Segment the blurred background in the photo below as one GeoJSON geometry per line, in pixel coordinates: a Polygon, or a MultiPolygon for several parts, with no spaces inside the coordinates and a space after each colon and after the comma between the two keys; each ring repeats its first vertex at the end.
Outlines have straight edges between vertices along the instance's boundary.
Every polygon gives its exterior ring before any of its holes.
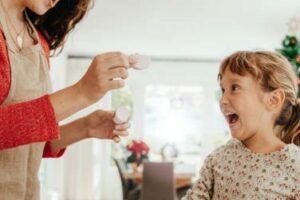
{"type": "Polygon", "coordinates": [[[95,55],[109,51],[121,51],[128,54],[137,53],[148,55],[152,58],[151,67],[142,71],[130,70],[125,88],[110,92],[99,102],[65,120],[62,125],[97,109],[113,110],[120,106],[125,106],[130,110],[132,117],[129,137],[122,140],[120,144],[115,144],[111,141],[87,140],[69,147],[61,159],[44,159],[40,173],[42,189],[42,199],[57,200],[69,199],[74,200],[103,200],[136,199],[140,197],[143,180],[143,164],[139,164],[145,160],[158,162],[167,161],[172,163],[176,196],[180,196],[196,180],[203,161],[212,150],[225,143],[230,137],[229,130],[219,110],[218,101],[220,92],[217,80],[218,69],[221,59],[237,50],[272,50],[285,49],[300,62],[300,52],[295,53],[300,29],[300,0],[229,0],[225,1],[205,0],[96,0],[93,7],[84,19],[70,35],[62,53],[51,59],[51,73],[54,92],[74,83],[84,74],[95,55]],[[296,37],[285,37],[288,35],[296,37]]]}

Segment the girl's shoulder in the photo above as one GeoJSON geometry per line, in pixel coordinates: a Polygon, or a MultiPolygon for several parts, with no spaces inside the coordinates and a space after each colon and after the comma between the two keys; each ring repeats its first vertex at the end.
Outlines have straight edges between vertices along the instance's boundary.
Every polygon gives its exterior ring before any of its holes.
{"type": "MultiPolygon", "coordinates": [[[[300,147],[294,144],[288,144],[288,145],[285,149],[285,154],[281,157],[279,159],[283,165],[282,168],[285,169],[286,173],[291,174],[289,175],[296,178],[299,186],[300,187],[300,175],[299,177],[300,171],[300,147]]],[[[299,189],[300,192],[300,188],[299,189]]]]}
{"type": "Polygon", "coordinates": [[[288,161],[292,163],[293,163],[300,168],[300,147],[294,144],[290,144],[289,144],[287,149],[286,147],[287,154],[289,158],[288,161]]]}
{"type": "Polygon", "coordinates": [[[214,150],[214,151],[207,156],[207,159],[211,162],[215,164],[216,164],[220,161],[227,158],[228,157],[233,157],[233,155],[238,155],[239,153],[240,152],[238,143],[234,139],[230,139],[226,144],[222,145],[214,150]]]}
{"type": "Polygon", "coordinates": [[[239,146],[238,147],[238,143],[235,139],[231,139],[228,141],[223,145],[222,145],[214,150],[212,153],[212,155],[217,156],[223,156],[225,154],[230,154],[237,151],[237,150],[239,146]]]}

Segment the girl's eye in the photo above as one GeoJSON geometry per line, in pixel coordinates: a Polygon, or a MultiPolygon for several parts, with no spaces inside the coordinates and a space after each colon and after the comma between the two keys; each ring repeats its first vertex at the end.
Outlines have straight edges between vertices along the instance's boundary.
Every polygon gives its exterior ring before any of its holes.
{"type": "Polygon", "coordinates": [[[221,88],[221,93],[224,94],[225,90],[224,88],[221,88]]]}
{"type": "Polygon", "coordinates": [[[233,86],[232,84],[232,91],[237,91],[240,87],[238,85],[234,84],[233,86]]]}

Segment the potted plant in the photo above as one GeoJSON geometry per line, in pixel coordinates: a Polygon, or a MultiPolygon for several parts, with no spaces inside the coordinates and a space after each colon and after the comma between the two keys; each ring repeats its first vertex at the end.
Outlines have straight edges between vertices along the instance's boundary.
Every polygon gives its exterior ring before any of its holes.
{"type": "Polygon", "coordinates": [[[146,143],[140,140],[132,140],[131,143],[126,146],[127,151],[129,152],[129,156],[127,158],[127,163],[130,163],[134,171],[137,171],[138,166],[143,162],[143,161],[148,159],[149,147],[146,143]]]}

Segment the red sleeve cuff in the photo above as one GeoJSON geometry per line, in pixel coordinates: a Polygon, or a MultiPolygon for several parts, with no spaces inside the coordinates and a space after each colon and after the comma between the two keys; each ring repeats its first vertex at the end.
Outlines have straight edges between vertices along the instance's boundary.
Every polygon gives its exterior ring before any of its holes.
{"type": "MultiPolygon", "coordinates": [[[[51,147],[51,141],[47,141],[45,145],[43,154],[43,158],[56,158],[60,157],[64,154],[65,150],[65,148],[60,150],[61,151],[56,152],[52,152],[51,147]]],[[[48,115],[51,116],[55,116],[54,110],[50,102],[49,96],[47,95],[45,96],[48,98],[50,105],[49,111],[53,113],[53,115],[48,115]]],[[[60,136],[58,124],[56,122],[58,133],[56,138],[55,136],[55,139],[58,139],[60,136]]],[[[50,121],[52,120],[56,120],[55,118],[53,119],[49,119],[50,121]]]]}
{"type": "Polygon", "coordinates": [[[66,149],[67,148],[62,149],[57,152],[52,152],[51,149],[51,141],[48,141],[45,145],[43,154],[43,158],[57,158],[61,157],[64,153],[66,149]]]}
{"type": "Polygon", "coordinates": [[[60,137],[59,126],[58,122],[57,122],[53,106],[52,106],[49,95],[45,95],[45,96],[41,98],[44,99],[45,103],[45,109],[44,109],[47,114],[45,114],[46,121],[48,125],[47,128],[48,126],[49,139],[45,141],[53,140],[54,139],[58,139],[60,137]]]}

